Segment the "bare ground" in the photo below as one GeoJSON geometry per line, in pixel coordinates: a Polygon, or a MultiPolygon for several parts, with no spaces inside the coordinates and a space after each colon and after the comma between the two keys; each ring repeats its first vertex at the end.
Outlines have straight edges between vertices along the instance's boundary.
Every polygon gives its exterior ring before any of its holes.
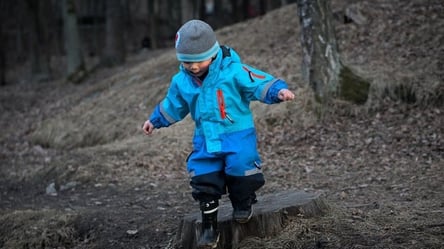
{"type": "MultiPolygon", "coordinates": [[[[330,206],[330,210],[325,216],[307,219],[303,217],[293,218],[279,236],[267,238],[247,238],[238,248],[444,248],[444,145],[443,141],[444,121],[443,97],[444,89],[444,5],[439,1],[412,1],[403,4],[385,0],[369,1],[333,1],[334,11],[338,13],[346,8],[365,17],[362,24],[336,22],[338,39],[343,61],[372,82],[372,96],[365,106],[355,106],[337,101],[322,120],[317,119],[307,90],[302,87],[299,69],[301,52],[298,40],[299,25],[296,16],[296,5],[291,5],[262,17],[218,30],[218,36],[221,42],[237,49],[246,62],[285,78],[299,95],[297,101],[276,106],[252,105],[256,115],[260,149],[265,165],[266,184],[258,194],[272,193],[286,189],[294,189],[320,193],[330,206]],[[404,88],[415,95],[413,100],[398,92],[404,88]]],[[[188,119],[167,129],[158,130],[153,137],[144,137],[139,129],[141,124],[165,92],[169,79],[177,67],[173,50],[140,53],[122,67],[95,72],[83,85],[71,85],[58,81],[37,84],[23,83],[1,87],[0,182],[0,248],[173,248],[175,236],[181,217],[198,209],[190,194],[184,161],[190,150],[191,123],[188,119]]]]}

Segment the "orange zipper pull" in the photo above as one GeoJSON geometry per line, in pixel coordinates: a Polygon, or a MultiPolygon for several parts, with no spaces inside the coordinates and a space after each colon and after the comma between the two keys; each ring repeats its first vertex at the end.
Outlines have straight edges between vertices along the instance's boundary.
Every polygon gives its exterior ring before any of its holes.
{"type": "Polygon", "coordinates": [[[217,92],[217,97],[220,113],[222,119],[224,119],[226,118],[225,105],[224,100],[223,93],[221,89],[218,89],[217,92]]]}

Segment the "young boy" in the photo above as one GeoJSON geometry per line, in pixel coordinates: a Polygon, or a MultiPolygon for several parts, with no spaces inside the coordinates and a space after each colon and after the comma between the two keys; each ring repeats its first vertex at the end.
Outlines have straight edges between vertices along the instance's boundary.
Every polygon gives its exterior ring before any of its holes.
{"type": "Polygon", "coordinates": [[[240,57],[233,49],[219,45],[213,30],[207,23],[199,20],[192,20],[185,23],[177,32],[175,44],[177,58],[181,63],[179,71],[173,78],[165,98],[156,106],[150,117],[143,125],[143,132],[149,136],[155,128],[167,127],[183,119],[189,113],[196,124],[193,140],[193,150],[187,160],[187,169],[191,179],[192,195],[195,200],[199,201],[202,214],[202,233],[198,242],[198,248],[215,248],[218,242],[217,219],[218,201],[227,190],[233,209],[233,219],[240,223],[247,223],[252,216],[252,205],[256,200],[255,192],[265,183],[261,168],[261,161],[257,150],[256,137],[252,113],[249,107],[250,101],[260,101],[267,104],[271,104],[294,99],[294,95],[288,88],[284,81],[241,62],[240,57]]]}

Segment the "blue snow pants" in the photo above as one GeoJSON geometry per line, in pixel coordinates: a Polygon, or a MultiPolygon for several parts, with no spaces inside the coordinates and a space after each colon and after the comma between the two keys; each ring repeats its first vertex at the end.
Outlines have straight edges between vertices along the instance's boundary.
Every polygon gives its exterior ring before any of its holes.
{"type": "Polygon", "coordinates": [[[220,199],[228,191],[230,199],[234,207],[239,203],[243,203],[255,195],[255,191],[264,185],[265,181],[261,168],[261,161],[257,149],[257,141],[255,128],[245,130],[221,135],[222,147],[222,151],[215,153],[208,153],[205,144],[205,139],[200,136],[195,136],[193,140],[193,151],[189,156],[187,160],[187,170],[191,177],[192,195],[195,200],[202,201],[208,201],[220,199]]]}

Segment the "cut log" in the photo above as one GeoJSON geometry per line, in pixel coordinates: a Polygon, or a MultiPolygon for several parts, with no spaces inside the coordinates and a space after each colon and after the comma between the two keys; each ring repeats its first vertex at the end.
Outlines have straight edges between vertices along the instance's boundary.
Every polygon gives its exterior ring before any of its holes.
{"type": "MultiPolygon", "coordinates": [[[[310,217],[322,215],[328,210],[328,206],[319,195],[300,191],[293,190],[270,194],[258,197],[258,202],[253,205],[254,214],[249,222],[244,224],[239,224],[232,219],[232,210],[231,203],[220,204],[218,216],[218,228],[220,232],[220,236],[219,243],[217,248],[222,249],[235,248],[245,237],[267,237],[274,236],[280,232],[284,228],[289,217],[294,217],[298,216],[305,217],[310,217]]],[[[177,233],[176,242],[176,248],[189,249],[196,249],[196,241],[198,240],[201,230],[201,216],[200,211],[186,215],[182,220],[177,233]]]]}

